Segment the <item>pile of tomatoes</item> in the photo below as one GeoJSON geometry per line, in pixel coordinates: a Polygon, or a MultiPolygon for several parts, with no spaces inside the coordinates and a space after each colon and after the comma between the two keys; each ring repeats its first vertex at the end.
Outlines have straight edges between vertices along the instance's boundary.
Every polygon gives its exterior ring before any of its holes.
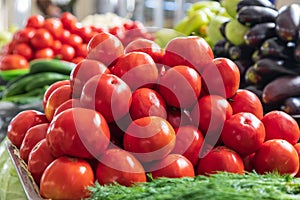
{"type": "Polygon", "coordinates": [[[105,31],[115,35],[125,44],[133,40],[137,37],[140,37],[150,39],[152,37],[141,22],[128,20],[123,25],[110,28],[89,26],[83,26],[74,15],[68,12],[64,12],[59,18],[45,18],[41,15],[33,15],[28,18],[24,28],[15,33],[11,42],[2,48],[0,52],[0,70],[19,69],[25,69],[29,67],[28,61],[39,58],[54,58],[69,61],[76,63],[78,62],[87,56],[87,44],[92,37],[97,33],[105,31]],[[130,34],[132,29],[135,29],[135,35],[130,34]]]}
{"type": "Polygon", "coordinates": [[[211,49],[205,39],[195,36],[173,38],[163,50],[153,40],[137,39],[124,46],[120,40],[110,33],[102,32],[92,37],[87,46],[88,56],[78,63],[70,75],[70,80],[57,82],[50,86],[44,95],[43,104],[44,112],[29,110],[21,112],[12,119],[9,125],[7,135],[11,142],[20,149],[20,156],[28,165],[28,169],[38,186],[42,197],[56,199],[78,199],[89,196],[88,186],[92,186],[96,180],[101,184],[111,184],[115,182],[128,186],[138,182],[147,182],[147,173],[151,173],[153,178],[164,177],[178,178],[183,177],[192,177],[199,174],[206,175],[223,171],[241,174],[254,169],[259,173],[276,171],[282,174],[297,175],[299,168],[299,141],[300,134],[298,125],[292,117],[280,111],[274,111],[264,114],[261,103],[255,94],[247,90],[239,89],[240,75],[238,68],[234,62],[226,58],[215,58],[211,49]]]}

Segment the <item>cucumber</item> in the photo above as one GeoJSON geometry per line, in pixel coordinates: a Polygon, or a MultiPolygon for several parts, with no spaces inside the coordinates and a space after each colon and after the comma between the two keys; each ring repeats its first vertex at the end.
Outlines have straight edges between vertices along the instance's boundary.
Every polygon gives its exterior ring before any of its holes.
{"type": "Polygon", "coordinates": [[[53,59],[37,59],[33,60],[29,63],[30,65],[29,73],[33,74],[37,73],[46,72],[55,72],[67,75],[71,75],[70,74],[72,70],[76,65],[75,63],[70,62],[61,60],[53,59]]]}

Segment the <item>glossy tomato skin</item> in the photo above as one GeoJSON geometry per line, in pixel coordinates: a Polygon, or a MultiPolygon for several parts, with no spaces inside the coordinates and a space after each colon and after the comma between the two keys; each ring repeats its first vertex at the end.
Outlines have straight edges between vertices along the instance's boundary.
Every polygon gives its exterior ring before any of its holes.
{"type": "Polygon", "coordinates": [[[41,178],[43,173],[46,168],[51,162],[55,160],[55,158],[52,154],[47,143],[46,138],[44,138],[36,144],[30,152],[29,154],[28,161],[28,171],[30,172],[34,179],[37,184],[38,186],[41,178]]]}
{"type": "Polygon", "coordinates": [[[72,13],[68,12],[65,12],[60,15],[60,19],[62,23],[64,28],[68,30],[74,29],[72,28],[75,27],[78,20],[77,21],[76,15],[75,17],[72,13]]]}
{"type": "Polygon", "coordinates": [[[7,133],[7,135],[9,139],[16,147],[20,148],[26,133],[28,129],[38,124],[44,123],[48,123],[48,121],[45,115],[41,112],[34,110],[26,110],[17,114],[10,122],[8,126],[7,133]]]}
{"type": "Polygon", "coordinates": [[[70,45],[66,44],[62,44],[61,50],[60,52],[60,56],[62,60],[71,61],[75,56],[75,52],[76,54],[74,47],[73,47],[70,45]]]}
{"type": "Polygon", "coordinates": [[[45,20],[43,16],[41,15],[34,15],[30,16],[27,20],[25,27],[30,27],[35,28],[37,29],[42,27],[44,23],[45,20]]]}
{"type": "Polygon", "coordinates": [[[185,157],[179,154],[170,154],[163,158],[164,159],[158,161],[151,167],[149,171],[151,174],[153,178],[163,177],[174,178],[190,177],[194,177],[195,175],[193,164],[185,157]]]}
{"type": "Polygon", "coordinates": [[[112,74],[102,74],[91,77],[84,85],[80,99],[82,106],[95,110],[101,113],[105,118],[109,122],[115,121],[123,117],[129,112],[129,108],[131,104],[132,99],[132,95],[131,91],[129,87],[123,80],[116,76],[112,74]]]}
{"type": "Polygon", "coordinates": [[[200,152],[200,150],[203,144],[204,140],[204,138],[200,130],[193,126],[189,125],[190,126],[182,126],[178,128],[175,129],[176,137],[176,141],[175,146],[172,152],[173,153],[182,155],[190,161],[194,167],[196,166],[199,160],[200,152]]]}
{"type": "Polygon", "coordinates": [[[70,80],[61,80],[63,81],[58,81],[50,85],[44,94],[42,104],[43,108],[45,109],[46,104],[50,95],[54,90],[63,85],[70,85],[70,80]]]}
{"type": "Polygon", "coordinates": [[[190,125],[194,124],[192,122],[191,114],[189,110],[185,109],[172,108],[168,107],[167,110],[167,121],[171,124],[173,128],[177,128],[181,126],[190,125]]]}
{"type": "Polygon", "coordinates": [[[149,116],[158,116],[166,119],[167,114],[166,109],[166,105],[164,100],[160,94],[154,90],[153,90],[149,88],[139,88],[132,93],[132,101],[129,112],[132,119],[133,120],[144,117],[149,116]]]}
{"type": "Polygon", "coordinates": [[[245,166],[245,171],[252,172],[254,169],[254,159],[255,153],[253,153],[248,155],[244,157],[243,156],[244,168],[245,166]]]}
{"type": "Polygon", "coordinates": [[[34,56],[35,59],[44,58],[42,59],[47,58],[54,58],[55,55],[53,49],[49,48],[41,48],[43,49],[39,49],[35,51],[34,56]]]}
{"type": "Polygon", "coordinates": [[[238,89],[236,93],[231,98],[230,96],[229,102],[233,110],[233,114],[235,114],[241,112],[249,112],[253,114],[259,119],[261,120],[263,117],[263,107],[261,102],[257,96],[257,95],[250,91],[245,89],[238,89]]]}
{"type": "Polygon", "coordinates": [[[63,29],[63,25],[61,21],[57,18],[48,18],[44,20],[43,28],[47,29],[54,37],[55,39],[59,39],[60,38],[64,28],[63,29]]]}
{"type": "Polygon", "coordinates": [[[158,92],[163,96],[166,101],[167,105],[178,108],[188,108],[192,106],[196,103],[201,91],[201,78],[197,71],[190,67],[183,65],[178,65],[168,69],[160,78],[158,86],[158,92]]]}
{"type": "Polygon", "coordinates": [[[142,182],[146,182],[146,178],[145,171],[142,165],[133,155],[126,151],[118,148],[112,148],[114,149],[109,149],[102,154],[99,160],[96,170],[96,176],[98,181],[101,185],[110,184],[116,182],[122,185],[126,186],[130,186],[135,183],[142,182]]]}
{"type": "Polygon", "coordinates": [[[254,160],[254,168],[257,173],[262,174],[269,172],[277,172],[282,175],[285,174],[290,174],[291,176],[295,176],[299,169],[299,158],[296,149],[290,143],[285,140],[279,139],[273,139],[265,142],[259,150],[255,153],[254,160]]]}
{"type": "Polygon", "coordinates": [[[266,113],[262,119],[262,121],[265,127],[266,131],[266,140],[275,139],[283,139],[289,142],[293,145],[297,143],[300,137],[300,132],[298,124],[296,120],[292,117],[286,113],[282,111],[278,111],[274,110],[267,113],[266,113]]]}
{"type": "Polygon", "coordinates": [[[217,171],[222,171],[240,174],[244,174],[244,166],[243,161],[239,154],[232,150],[224,146],[219,146],[214,148],[202,158],[200,159],[196,170],[196,174],[205,175],[207,175],[217,173],[217,171]]]}
{"type": "Polygon", "coordinates": [[[31,47],[26,43],[18,43],[20,44],[16,44],[15,47],[14,47],[12,52],[13,54],[17,54],[23,56],[26,60],[30,60],[32,58],[33,54],[31,47]]]}
{"type": "Polygon", "coordinates": [[[47,29],[41,28],[37,30],[36,31],[31,40],[30,39],[30,44],[36,49],[41,49],[49,47],[52,47],[53,43],[53,37],[50,32],[47,29]]]}
{"type": "Polygon", "coordinates": [[[8,55],[0,56],[0,70],[4,71],[6,70],[23,69],[27,69],[29,68],[29,64],[25,57],[24,57],[20,55],[14,54],[10,54],[8,55]]]}
{"type": "Polygon", "coordinates": [[[70,99],[66,101],[57,107],[57,108],[54,113],[54,116],[52,117],[54,117],[65,110],[69,109],[70,108],[81,107],[80,102],[80,100],[78,99],[73,98],[71,99],[70,99]]]}
{"type": "Polygon", "coordinates": [[[171,125],[164,119],[160,117],[154,116],[148,116],[150,117],[145,117],[137,119],[131,122],[125,133],[123,143],[124,149],[134,154],[140,161],[145,162],[150,162],[156,160],[162,159],[172,151],[175,145],[175,132],[171,125]]]}
{"type": "Polygon", "coordinates": [[[96,75],[103,74],[110,74],[110,70],[102,63],[98,61],[89,59],[84,59],[75,66],[72,71],[70,75],[70,82],[72,89],[72,96],[75,97],[80,97],[84,84],[92,77],[96,75]]]}
{"type": "Polygon", "coordinates": [[[28,129],[26,133],[22,143],[20,147],[20,156],[27,164],[29,154],[33,147],[41,140],[45,138],[46,138],[46,133],[49,126],[49,123],[43,123],[34,126],[28,129]]]}
{"type": "Polygon", "coordinates": [[[83,159],[73,158],[63,156],[58,158],[51,163],[45,170],[42,176],[40,184],[40,193],[42,197],[52,199],[81,199],[89,197],[90,193],[87,188],[89,186],[93,186],[94,182],[94,176],[93,171],[89,163],[83,159]]]}
{"type": "Polygon", "coordinates": [[[245,156],[255,152],[259,149],[265,140],[266,132],[265,134],[265,129],[263,124],[256,116],[251,113],[243,112],[235,114],[225,121],[223,129],[221,134],[221,138],[225,145],[239,153],[241,155],[245,156]]]}
{"type": "Polygon", "coordinates": [[[88,54],[87,58],[97,60],[103,63],[107,66],[111,66],[115,63],[118,58],[124,54],[124,47],[119,39],[115,36],[109,33],[105,32],[102,32],[97,34],[92,37],[88,44],[88,54]]]}
{"type": "Polygon", "coordinates": [[[158,70],[154,61],[151,56],[143,52],[130,52],[126,54],[119,58],[115,65],[111,68],[111,72],[122,79],[123,80],[129,85],[132,90],[134,90],[141,87],[153,87],[153,85],[157,83],[158,77],[158,70]]]}
{"type": "Polygon", "coordinates": [[[24,43],[22,42],[29,44],[36,31],[36,29],[31,27],[26,27],[22,29],[17,31],[18,32],[15,32],[13,36],[13,40],[11,41],[15,41],[17,43],[24,43]]]}
{"type": "MultiPolygon", "coordinates": [[[[300,161],[300,143],[296,143],[294,146],[294,148],[296,149],[299,159],[299,163],[300,161]]],[[[296,173],[295,177],[300,177],[300,169],[299,169],[297,175],[296,173]]]]}
{"type": "Polygon", "coordinates": [[[92,158],[98,156],[105,151],[109,144],[110,132],[106,121],[103,116],[99,113],[93,110],[82,108],[71,108],[64,111],[59,114],[52,120],[48,129],[46,137],[50,148],[55,156],[67,155],[75,157],[84,158],[92,158]]]}

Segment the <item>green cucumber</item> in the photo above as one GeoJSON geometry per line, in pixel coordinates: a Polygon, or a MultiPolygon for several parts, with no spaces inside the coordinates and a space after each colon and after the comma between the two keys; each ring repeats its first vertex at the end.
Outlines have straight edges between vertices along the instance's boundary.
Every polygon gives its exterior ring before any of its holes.
{"type": "Polygon", "coordinates": [[[37,73],[46,72],[55,72],[67,75],[71,75],[70,74],[72,70],[75,66],[77,64],[70,62],[61,60],[53,59],[34,59],[36,60],[32,60],[29,64],[30,64],[30,68],[29,73],[33,74],[37,73]]]}

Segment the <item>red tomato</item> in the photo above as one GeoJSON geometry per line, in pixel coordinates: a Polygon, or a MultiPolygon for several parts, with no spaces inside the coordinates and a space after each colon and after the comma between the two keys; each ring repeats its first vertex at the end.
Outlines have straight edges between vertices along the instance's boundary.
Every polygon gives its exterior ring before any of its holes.
{"type": "Polygon", "coordinates": [[[115,182],[125,186],[130,186],[133,184],[140,182],[146,182],[146,177],[144,169],[142,165],[133,155],[128,152],[121,149],[115,149],[109,149],[102,154],[99,160],[96,170],[96,175],[98,182],[102,185],[107,184],[111,184],[115,182]]]}
{"type": "Polygon", "coordinates": [[[54,40],[53,43],[52,48],[55,55],[56,55],[60,54],[62,46],[62,44],[60,40],[54,40]]]}
{"type": "Polygon", "coordinates": [[[164,100],[160,94],[153,90],[148,88],[140,88],[136,90],[135,90],[132,95],[132,101],[129,112],[130,112],[130,115],[133,120],[144,117],[149,116],[158,116],[166,119],[167,115],[166,109],[166,105],[164,100]]]}
{"type": "Polygon", "coordinates": [[[64,27],[64,28],[69,30],[73,29],[73,26],[74,28],[78,20],[77,19],[72,13],[68,12],[65,12],[60,15],[60,19],[64,27]]]}
{"type": "Polygon", "coordinates": [[[49,47],[52,47],[53,43],[53,37],[50,32],[46,29],[42,28],[39,29],[38,28],[30,41],[31,45],[36,49],[41,49],[49,47]]]}
{"type": "Polygon", "coordinates": [[[191,113],[186,109],[170,108],[171,107],[167,108],[167,121],[171,124],[173,128],[177,128],[181,126],[190,125],[192,124],[191,113]]]}
{"type": "Polygon", "coordinates": [[[201,78],[197,71],[190,67],[183,65],[179,65],[168,69],[159,80],[158,91],[163,97],[166,101],[167,105],[179,108],[187,108],[194,105],[197,101],[201,91],[201,78]]]}
{"type": "Polygon", "coordinates": [[[109,144],[110,134],[108,126],[106,121],[102,115],[96,111],[88,109],[80,108],[71,108],[62,112],[55,117],[51,122],[46,136],[48,144],[54,155],[58,156],[63,155],[67,155],[75,157],[84,158],[95,158],[105,151],[109,144]]]}
{"type": "Polygon", "coordinates": [[[206,68],[202,74],[202,77],[205,84],[205,90],[206,88],[208,94],[213,94],[225,97],[225,98],[229,98],[233,96],[237,91],[239,87],[240,83],[240,73],[238,68],[236,64],[231,60],[227,58],[215,58],[213,61],[213,65],[211,66],[206,68]]]}
{"type": "Polygon", "coordinates": [[[6,70],[23,69],[27,69],[29,68],[29,64],[25,57],[22,56],[17,54],[8,54],[10,55],[6,55],[0,56],[0,70],[4,71],[6,70]]]}
{"type": "Polygon", "coordinates": [[[44,19],[45,20],[43,16],[41,15],[31,15],[27,20],[25,27],[30,27],[35,28],[37,29],[42,27],[44,23],[44,19]]]}
{"type": "Polygon", "coordinates": [[[262,119],[262,121],[266,130],[266,140],[275,139],[283,139],[289,142],[293,145],[297,143],[300,137],[300,132],[298,124],[296,120],[292,117],[286,113],[282,111],[274,111],[276,110],[266,113],[262,119]]]}
{"type": "Polygon", "coordinates": [[[48,18],[44,20],[43,28],[47,29],[54,37],[55,39],[59,39],[60,38],[63,31],[63,25],[61,21],[59,19],[55,18],[48,18]]]}
{"type": "Polygon", "coordinates": [[[28,129],[27,131],[20,147],[20,156],[27,164],[29,154],[32,149],[38,142],[46,137],[46,133],[49,126],[49,123],[43,123],[34,126],[28,129]]]}
{"type": "Polygon", "coordinates": [[[77,34],[82,38],[84,43],[88,43],[90,40],[94,35],[92,28],[89,26],[79,26],[77,29],[76,34],[77,34]]]}
{"type": "Polygon", "coordinates": [[[61,50],[60,55],[61,53],[61,59],[63,60],[70,61],[74,58],[75,54],[75,49],[71,46],[67,44],[62,44],[61,50]]]}
{"type": "Polygon", "coordinates": [[[32,53],[33,55],[31,47],[26,43],[18,43],[18,45],[17,43],[13,49],[13,52],[11,53],[16,54],[23,56],[26,60],[30,60],[32,57],[32,53]]]}
{"type": "Polygon", "coordinates": [[[19,43],[24,43],[22,42],[29,44],[36,31],[37,30],[31,27],[26,27],[22,29],[17,31],[16,33],[15,31],[12,41],[19,43]]]}
{"type": "Polygon", "coordinates": [[[71,33],[67,40],[67,44],[68,44],[75,48],[75,47],[79,47],[81,46],[83,42],[82,38],[78,35],[73,33],[71,33]]]}
{"type": "Polygon", "coordinates": [[[269,172],[277,172],[282,175],[285,174],[290,174],[291,176],[295,176],[299,169],[299,158],[296,149],[290,143],[285,140],[279,139],[273,139],[265,142],[261,147],[255,154],[254,159],[254,168],[257,173],[261,174],[269,172]]]}
{"type": "Polygon", "coordinates": [[[249,112],[253,114],[260,120],[263,118],[263,108],[262,104],[260,100],[256,95],[256,94],[248,90],[244,89],[238,89],[235,95],[230,98],[229,101],[230,104],[233,110],[233,114],[235,114],[241,112],[249,112]]]}
{"type": "Polygon", "coordinates": [[[124,54],[124,48],[120,40],[115,36],[109,33],[105,32],[101,32],[92,37],[88,44],[88,54],[87,58],[97,60],[103,63],[107,66],[112,66],[116,61],[116,60],[124,54]]]}
{"type": "Polygon", "coordinates": [[[45,110],[45,107],[49,97],[54,90],[63,85],[70,85],[70,81],[68,80],[61,80],[63,81],[58,81],[50,85],[44,94],[42,104],[42,105],[45,110]]]}
{"type": "Polygon", "coordinates": [[[126,115],[129,111],[132,99],[131,96],[132,96],[131,91],[128,85],[121,79],[114,75],[110,74],[102,74],[91,77],[85,84],[83,88],[81,98],[80,96],[80,101],[83,107],[85,107],[96,110],[102,114],[108,122],[116,121],[126,115]]]}
{"type": "Polygon", "coordinates": [[[86,58],[82,57],[74,57],[71,62],[75,63],[76,64],[77,64],[86,58]]]}
{"type": "Polygon", "coordinates": [[[83,199],[89,197],[90,191],[86,188],[94,185],[94,174],[92,168],[88,162],[84,160],[75,158],[63,157],[59,157],[50,164],[45,170],[42,176],[40,184],[40,193],[42,197],[49,199],[83,199]]]}
{"type": "Polygon", "coordinates": [[[164,119],[160,117],[153,116],[146,117],[137,119],[130,123],[129,127],[128,127],[124,136],[124,142],[123,140],[124,149],[128,151],[133,153],[140,161],[144,162],[148,162],[161,159],[168,155],[171,152],[175,145],[175,132],[172,126],[164,119]]]}
{"type": "Polygon", "coordinates": [[[266,136],[265,129],[263,124],[256,116],[251,113],[242,112],[233,115],[228,119],[225,122],[221,135],[222,140],[226,146],[236,151],[241,155],[245,156],[255,152],[260,148],[264,141],[266,136]]]}
{"type": "Polygon", "coordinates": [[[54,114],[53,118],[54,117],[65,110],[69,109],[70,108],[81,107],[80,104],[80,100],[78,99],[72,99],[74,98],[70,99],[66,101],[65,102],[58,106],[54,113],[54,114]]]}
{"type": "Polygon", "coordinates": [[[86,58],[88,53],[87,50],[87,44],[82,44],[80,45],[75,47],[75,51],[76,57],[81,57],[86,58]]]}
{"type": "Polygon", "coordinates": [[[36,125],[43,123],[48,123],[48,121],[45,115],[45,114],[35,110],[26,110],[17,114],[10,122],[8,126],[7,132],[7,136],[10,141],[18,148],[20,148],[26,133],[28,129],[36,125]]]}
{"type": "Polygon", "coordinates": [[[110,74],[110,70],[102,63],[96,60],[84,59],[75,66],[72,71],[70,75],[70,81],[72,89],[73,94],[72,92],[73,97],[80,97],[84,84],[91,78],[96,75],[105,74],[110,74]]]}
{"type": "Polygon", "coordinates": [[[61,35],[60,40],[62,43],[67,43],[69,36],[70,38],[71,32],[68,30],[64,29],[61,35]]]}
{"type": "MultiPolygon", "coordinates": [[[[294,148],[296,149],[299,159],[299,163],[300,161],[300,143],[296,143],[294,146],[294,148]]],[[[298,171],[298,173],[294,176],[296,177],[300,177],[300,167],[298,171]]]]}
{"type": "Polygon", "coordinates": [[[28,161],[28,170],[31,174],[38,186],[40,184],[40,180],[42,176],[42,175],[46,168],[51,162],[55,160],[55,158],[52,154],[46,140],[46,138],[44,138],[35,145],[29,154],[28,161]]]}
{"type": "Polygon", "coordinates": [[[254,159],[255,153],[251,153],[253,154],[250,154],[244,157],[243,160],[245,168],[245,171],[252,172],[253,172],[254,168],[254,159]]]}
{"type": "Polygon", "coordinates": [[[50,48],[41,48],[43,49],[39,49],[35,51],[34,56],[35,59],[44,58],[54,58],[54,51],[50,48]]]}
{"type": "Polygon", "coordinates": [[[200,150],[203,144],[204,140],[204,138],[201,132],[196,127],[192,126],[182,126],[180,127],[175,129],[176,137],[176,143],[172,153],[184,155],[195,167],[197,165],[199,158],[200,150]]]}
{"type": "Polygon", "coordinates": [[[196,174],[205,175],[213,174],[218,172],[219,171],[223,171],[232,173],[243,174],[244,172],[244,166],[242,158],[234,151],[224,146],[219,146],[214,148],[202,158],[200,160],[196,169],[196,174]]]}

